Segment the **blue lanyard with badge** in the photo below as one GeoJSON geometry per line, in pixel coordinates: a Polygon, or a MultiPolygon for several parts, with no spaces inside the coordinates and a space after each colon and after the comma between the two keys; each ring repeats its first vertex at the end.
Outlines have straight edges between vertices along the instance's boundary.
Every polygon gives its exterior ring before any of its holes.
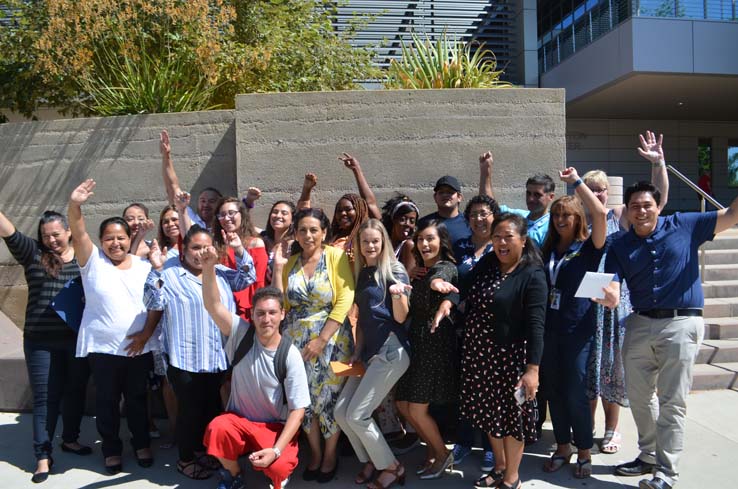
{"type": "Polygon", "coordinates": [[[557,279],[564,262],[569,261],[578,256],[584,242],[577,242],[575,247],[570,249],[569,253],[565,254],[557,263],[555,259],[555,254],[552,250],[550,257],[548,270],[551,285],[551,289],[549,293],[549,307],[553,310],[559,310],[561,301],[561,290],[556,287],[557,279]]]}

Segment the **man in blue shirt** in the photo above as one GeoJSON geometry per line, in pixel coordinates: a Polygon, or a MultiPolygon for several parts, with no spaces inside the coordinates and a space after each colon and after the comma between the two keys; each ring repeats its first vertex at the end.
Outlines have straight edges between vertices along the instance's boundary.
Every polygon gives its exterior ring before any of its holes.
{"type": "Polygon", "coordinates": [[[443,222],[449,233],[451,241],[454,246],[458,241],[471,237],[471,230],[463,215],[459,210],[460,203],[463,199],[460,182],[455,177],[447,175],[438,179],[434,187],[434,200],[437,206],[437,211],[431,214],[424,216],[419,222],[419,228],[421,222],[431,219],[439,220],[443,222]]]}
{"type": "MultiPolygon", "coordinates": [[[[622,349],[627,393],[638,432],[640,455],[634,461],[617,466],[615,470],[617,475],[634,476],[653,473],[653,478],[640,480],[639,489],[670,489],[678,479],[677,467],[683,446],[686,417],[686,399],[692,379],[692,367],[705,332],[702,314],[704,299],[699,273],[698,247],[716,234],[738,224],[738,197],[727,209],[705,213],[679,213],[666,217],[659,217],[660,191],[650,182],[639,182],[628,188],[624,197],[630,230],[613,240],[607,255],[605,271],[616,274],[615,281],[627,280],[634,312],[626,318],[626,332],[622,349]]],[[[607,288],[605,299],[595,301],[611,308],[617,305],[620,291],[607,288]]]]}
{"type": "MultiPolygon", "coordinates": [[[[526,218],[528,226],[528,234],[540,249],[548,233],[549,221],[549,207],[555,197],[555,183],[550,176],[543,174],[536,174],[526,180],[526,202],[527,210],[511,208],[505,205],[500,205],[501,213],[510,212],[520,215],[526,218]]],[[[489,151],[479,156],[480,170],[480,195],[487,195],[494,199],[491,180],[493,163],[493,155],[489,151]]]]}

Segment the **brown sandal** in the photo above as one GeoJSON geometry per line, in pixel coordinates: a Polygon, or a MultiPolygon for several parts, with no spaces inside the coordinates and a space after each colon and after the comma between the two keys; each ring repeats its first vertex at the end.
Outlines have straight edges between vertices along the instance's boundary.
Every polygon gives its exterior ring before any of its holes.
{"type": "Polygon", "coordinates": [[[380,472],[376,479],[371,483],[367,485],[367,489],[387,489],[397,482],[401,486],[405,486],[406,475],[404,467],[402,464],[398,464],[398,466],[394,469],[385,469],[380,472]],[[393,475],[394,477],[390,482],[385,485],[380,483],[379,479],[383,473],[387,473],[393,475]]]}
{"type": "Polygon", "coordinates": [[[367,462],[361,472],[358,473],[354,481],[355,484],[360,485],[366,484],[372,480],[375,474],[376,470],[374,466],[371,462],[367,462]],[[366,471],[368,467],[372,467],[370,471],[366,471]]]}

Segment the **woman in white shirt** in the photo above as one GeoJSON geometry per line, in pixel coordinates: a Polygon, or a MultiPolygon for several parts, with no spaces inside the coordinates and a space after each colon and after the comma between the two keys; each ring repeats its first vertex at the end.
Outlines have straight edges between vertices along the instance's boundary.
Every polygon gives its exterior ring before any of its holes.
{"type": "Polygon", "coordinates": [[[146,397],[147,387],[147,374],[152,365],[152,334],[161,314],[147,314],[143,301],[144,284],[151,268],[149,262],[130,254],[131,231],[124,219],[118,217],[108,218],[101,223],[99,236],[100,248],[94,245],[86,229],[81,207],[93,194],[95,182],[89,178],[77,187],[71,194],[68,206],[68,218],[86,297],[86,303],[79,331],[76,351],[77,357],[88,357],[96,388],[96,425],[103,442],[102,447],[106,471],[111,475],[122,471],[121,457],[122,443],[118,435],[120,422],[119,404],[122,393],[125,397],[128,427],[133,436],[131,441],[138,464],[144,468],[153,464],[150,446],[146,397]]]}

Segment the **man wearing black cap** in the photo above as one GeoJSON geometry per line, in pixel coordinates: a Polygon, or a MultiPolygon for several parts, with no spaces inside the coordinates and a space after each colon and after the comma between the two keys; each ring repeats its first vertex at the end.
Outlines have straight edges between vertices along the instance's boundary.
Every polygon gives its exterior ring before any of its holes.
{"type": "Polygon", "coordinates": [[[434,199],[437,205],[437,211],[422,218],[420,222],[432,219],[436,219],[442,221],[448,230],[452,244],[455,248],[456,243],[460,240],[471,237],[471,231],[463,215],[459,210],[459,206],[463,198],[461,191],[461,184],[455,177],[447,175],[438,179],[434,187],[434,199]]]}

